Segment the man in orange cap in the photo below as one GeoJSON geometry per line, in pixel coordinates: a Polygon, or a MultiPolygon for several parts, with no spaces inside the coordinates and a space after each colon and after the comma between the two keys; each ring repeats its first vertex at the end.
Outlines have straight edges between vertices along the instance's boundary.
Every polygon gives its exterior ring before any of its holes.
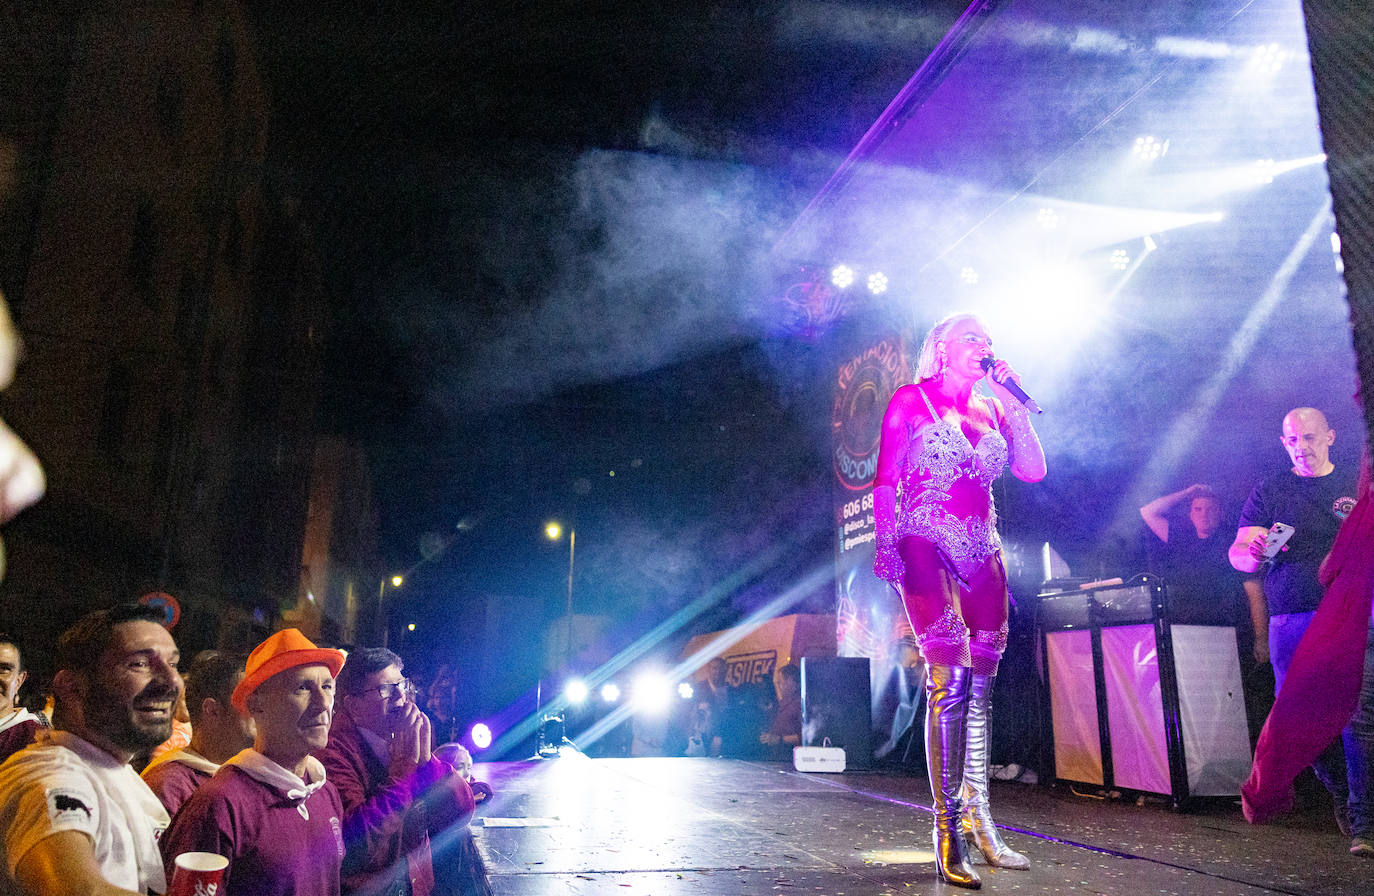
{"type": "Polygon", "coordinates": [[[341,801],[335,787],[325,779],[325,769],[310,753],[327,745],[334,704],[334,680],[345,662],[342,651],[318,648],[296,629],[287,629],[270,636],[249,655],[243,679],[232,692],[231,704],[252,717],[256,727],[254,746],[233,756],[184,804],[160,843],[169,878],[177,855],[190,851],[214,852],[229,858],[221,892],[227,896],[338,896],[343,852],[341,801]]]}

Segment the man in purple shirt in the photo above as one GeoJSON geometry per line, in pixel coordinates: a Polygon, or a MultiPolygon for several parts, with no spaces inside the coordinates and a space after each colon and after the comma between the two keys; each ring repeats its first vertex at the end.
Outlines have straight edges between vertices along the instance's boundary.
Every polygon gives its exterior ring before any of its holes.
{"type": "Polygon", "coordinates": [[[252,719],[234,708],[231,701],[232,692],[245,675],[245,659],[242,654],[208,650],[198,654],[185,676],[185,698],[192,725],[192,740],[187,747],[157,756],[142,772],[143,779],[163,803],[169,815],[174,816],[181,805],[231,757],[254,744],[255,729],[252,719]]]}
{"type": "Polygon", "coordinates": [[[19,692],[27,677],[22,658],[22,652],[16,639],[0,632],[0,761],[32,743],[40,731],[47,727],[43,720],[19,704],[19,692]]]}
{"type": "Polygon", "coordinates": [[[212,852],[229,858],[221,892],[225,896],[338,896],[343,854],[342,809],[337,790],[326,780],[324,767],[310,753],[327,745],[334,704],[334,679],[345,661],[342,651],[318,648],[296,629],[287,629],[270,636],[249,655],[245,676],[232,693],[232,705],[252,717],[256,727],[254,745],[231,758],[183,804],[160,844],[169,879],[177,856],[188,851],[212,852]]]}
{"type": "Polygon", "coordinates": [[[471,837],[465,826],[476,809],[469,785],[446,763],[432,755],[430,719],[417,708],[399,656],[385,648],[360,648],[351,652],[339,680],[342,708],[335,717],[327,748],[318,753],[343,801],[346,851],[343,884],[344,894],[403,894],[407,896],[446,896],[455,890],[436,866],[432,849],[447,846],[450,841],[471,837]]]}

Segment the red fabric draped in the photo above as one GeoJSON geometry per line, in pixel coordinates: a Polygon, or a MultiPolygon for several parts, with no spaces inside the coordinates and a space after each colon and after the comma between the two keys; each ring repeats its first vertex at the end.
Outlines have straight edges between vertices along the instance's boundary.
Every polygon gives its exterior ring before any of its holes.
{"type": "Polygon", "coordinates": [[[1244,818],[1255,824],[1266,823],[1293,807],[1293,781],[1339,734],[1354,714],[1359,697],[1374,584],[1374,501],[1364,489],[1360,501],[1342,526],[1322,570],[1325,595],[1292,659],[1286,679],[1260,735],[1251,774],[1241,789],[1244,818]]]}

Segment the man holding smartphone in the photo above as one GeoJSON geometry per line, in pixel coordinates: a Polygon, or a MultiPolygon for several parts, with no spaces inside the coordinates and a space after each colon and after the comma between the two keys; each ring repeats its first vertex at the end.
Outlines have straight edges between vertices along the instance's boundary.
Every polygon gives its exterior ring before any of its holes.
{"type": "MultiPolygon", "coordinates": [[[[1336,436],[1321,410],[1300,406],[1284,416],[1281,441],[1293,464],[1290,469],[1265,479],[1254,488],[1241,513],[1237,535],[1227,554],[1234,569],[1253,574],[1263,569],[1263,595],[1251,593],[1251,613],[1255,628],[1257,650],[1266,643],[1273,668],[1276,694],[1281,688],[1293,655],[1324,593],[1318,578],[1318,568],[1334,542],[1341,522],[1355,506],[1355,476],[1338,472],[1329,455],[1336,436]],[[1292,530],[1278,551],[1266,550],[1271,541],[1281,541],[1284,527],[1292,530]],[[1275,524],[1282,524],[1276,539],[1270,537],[1275,524]]],[[[1345,836],[1374,833],[1374,805],[1366,809],[1364,763],[1352,729],[1348,727],[1312,768],[1333,797],[1338,824],[1345,836]]]]}

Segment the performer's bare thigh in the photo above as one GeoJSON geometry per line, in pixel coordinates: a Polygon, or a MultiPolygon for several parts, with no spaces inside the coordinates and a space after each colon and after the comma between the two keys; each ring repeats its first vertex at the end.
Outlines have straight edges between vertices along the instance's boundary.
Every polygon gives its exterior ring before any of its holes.
{"type": "Polygon", "coordinates": [[[1008,617],[1008,594],[1005,571],[1000,552],[990,555],[970,578],[967,585],[961,586],[940,549],[930,541],[916,536],[908,536],[899,542],[898,548],[904,564],[903,599],[913,629],[918,633],[939,619],[946,607],[952,607],[959,613],[970,630],[998,631],[1008,617]]]}
{"type": "Polygon", "coordinates": [[[980,568],[970,577],[968,585],[962,590],[962,616],[970,631],[997,631],[1006,622],[1008,615],[1009,596],[1005,568],[999,551],[988,557],[980,568]]]}
{"type": "Polygon", "coordinates": [[[918,636],[941,617],[947,607],[960,611],[960,596],[958,580],[949,568],[942,552],[931,541],[915,536],[908,536],[899,542],[898,549],[904,563],[903,599],[910,622],[918,636]]]}

